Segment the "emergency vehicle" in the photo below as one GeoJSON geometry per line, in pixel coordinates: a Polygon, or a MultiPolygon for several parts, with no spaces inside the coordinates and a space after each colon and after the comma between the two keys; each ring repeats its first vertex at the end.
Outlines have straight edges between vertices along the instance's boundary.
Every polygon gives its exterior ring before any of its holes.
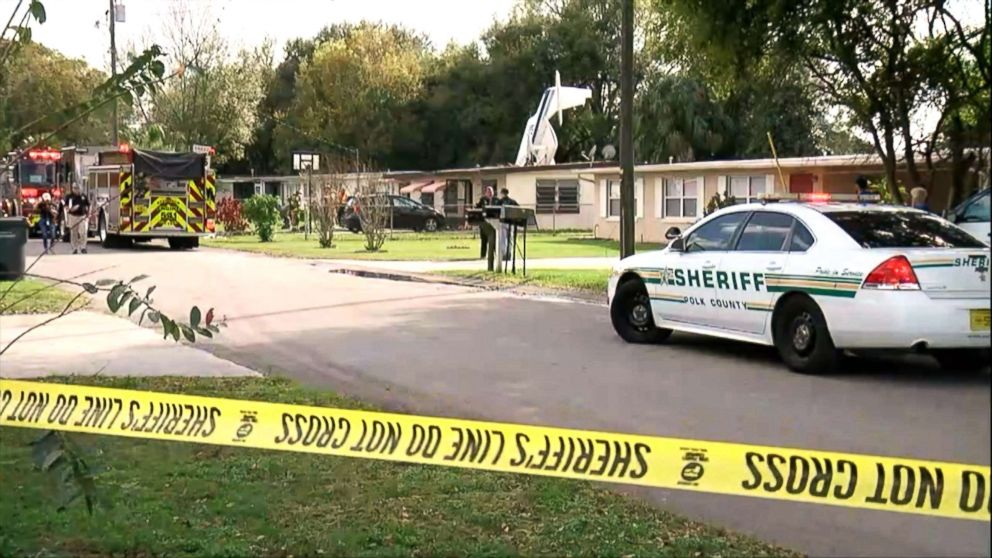
{"type": "MultiPolygon", "coordinates": [[[[50,195],[52,202],[57,208],[67,191],[64,181],[62,154],[61,150],[46,148],[36,148],[25,152],[15,160],[6,174],[6,178],[2,195],[6,213],[12,216],[24,216],[29,224],[29,232],[31,236],[40,235],[39,222],[40,218],[35,209],[45,193],[50,195]]],[[[57,216],[58,237],[64,236],[65,220],[61,214],[57,216]]]]}
{"type": "Polygon", "coordinates": [[[777,194],[760,202],[723,208],[691,226],[684,234],[674,226],[666,234],[671,243],[664,250],[627,257],[614,266],[607,290],[612,322],[618,336],[631,343],[664,342],[674,330],[774,346],[789,369],[806,373],[821,373],[834,368],[842,351],[892,349],[930,353],[945,369],[980,369],[989,364],[990,322],[989,247],[948,221],[930,213],[900,206],[876,205],[877,196],[848,196],[777,194]]]}
{"type": "Polygon", "coordinates": [[[105,246],[114,247],[161,238],[166,239],[172,249],[190,249],[199,246],[199,237],[211,235],[215,230],[216,197],[215,176],[210,168],[206,154],[161,152],[133,149],[123,143],[117,150],[99,153],[98,164],[87,169],[86,191],[95,210],[90,213],[90,228],[105,246]]]}

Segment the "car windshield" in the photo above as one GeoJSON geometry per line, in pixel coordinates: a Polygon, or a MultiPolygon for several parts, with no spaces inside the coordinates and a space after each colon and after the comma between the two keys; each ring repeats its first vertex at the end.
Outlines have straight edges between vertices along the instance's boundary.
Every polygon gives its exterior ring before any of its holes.
{"type": "Polygon", "coordinates": [[[930,214],[913,211],[840,211],[824,213],[861,246],[867,248],[979,248],[985,246],[962,230],[939,218],[930,214]]]}

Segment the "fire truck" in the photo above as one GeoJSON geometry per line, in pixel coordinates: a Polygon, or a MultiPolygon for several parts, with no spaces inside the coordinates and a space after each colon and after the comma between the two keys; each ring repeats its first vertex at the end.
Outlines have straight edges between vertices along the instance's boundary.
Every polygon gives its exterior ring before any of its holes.
{"type": "Polygon", "coordinates": [[[95,232],[105,247],[121,247],[154,239],[167,239],[171,249],[190,249],[198,247],[200,237],[211,235],[215,229],[216,197],[215,176],[205,154],[160,152],[134,149],[123,143],[118,149],[99,153],[97,165],[88,167],[85,188],[94,209],[90,216],[90,230],[95,232]]]}
{"type": "MultiPolygon", "coordinates": [[[[67,192],[62,154],[61,150],[46,148],[36,148],[25,152],[13,162],[11,166],[0,172],[2,187],[0,194],[3,213],[12,216],[23,216],[28,220],[30,236],[40,235],[39,221],[40,217],[35,209],[45,193],[50,194],[52,203],[59,207],[62,198],[67,192]]],[[[58,237],[64,237],[66,232],[64,215],[60,214],[58,220],[58,237]]]]}

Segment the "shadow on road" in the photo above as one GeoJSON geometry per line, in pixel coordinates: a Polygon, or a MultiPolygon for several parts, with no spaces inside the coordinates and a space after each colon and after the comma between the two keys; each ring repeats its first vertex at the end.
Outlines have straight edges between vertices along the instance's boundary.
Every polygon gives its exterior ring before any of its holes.
{"type": "MultiPolygon", "coordinates": [[[[817,377],[824,380],[846,380],[869,383],[904,382],[932,384],[990,385],[992,381],[988,368],[979,372],[942,370],[930,356],[919,354],[903,354],[895,352],[860,352],[856,354],[848,354],[843,357],[837,370],[831,374],[817,377]]],[[[783,373],[791,373],[781,361],[773,347],[759,345],[690,334],[674,334],[667,345],[684,350],[732,359],[747,359],[753,362],[780,368],[783,373]]]]}

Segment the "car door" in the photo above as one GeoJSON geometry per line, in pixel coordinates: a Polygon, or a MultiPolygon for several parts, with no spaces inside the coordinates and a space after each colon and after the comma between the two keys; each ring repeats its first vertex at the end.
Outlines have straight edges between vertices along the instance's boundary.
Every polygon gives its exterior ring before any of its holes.
{"type": "Polygon", "coordinates": [[[781,274],[786,264],[789,244],[795,220],[790,214],[771,211],[754,211],[744,225],[732,251],[726,252],[720,261],[716,278],[716,294],[714,298],[714,324],[722,329],[745,333],[760,334],[764,333],[773,305],[774,294],[768,292],[766,274],[781,274]]]}
{"type": "Polygon", "coordinates": [[[400,197],[393,197],[393,217],[394,221],[393,228],[400,229],[412,229],[416,228],[418,220],[418,212],[419,208],[416,203],[406,198],[400,197]]]}
{"type": "Polygon", "coordinates": [[[660,286],[652,295],[652,305],[657,323],[664,321],[709,326],[715,316],[715,310],[711,303],[715,293],[715,273],[722,256],[732,247],[740,227],[748,215],[748,211],[736,211],[712,218],[689,232],[681,241],[681,250],[669,250],[661,276],[660,286]]]}
{"type": "Polygon", "coordinates": [[[992,243],[992,227],[990,227],[990,197],[990,192],[987,188],[983,193],[977,196],[966,205],[961,211],[956,220],[956,224],[984,243],[988,244],[992,243]]]}

